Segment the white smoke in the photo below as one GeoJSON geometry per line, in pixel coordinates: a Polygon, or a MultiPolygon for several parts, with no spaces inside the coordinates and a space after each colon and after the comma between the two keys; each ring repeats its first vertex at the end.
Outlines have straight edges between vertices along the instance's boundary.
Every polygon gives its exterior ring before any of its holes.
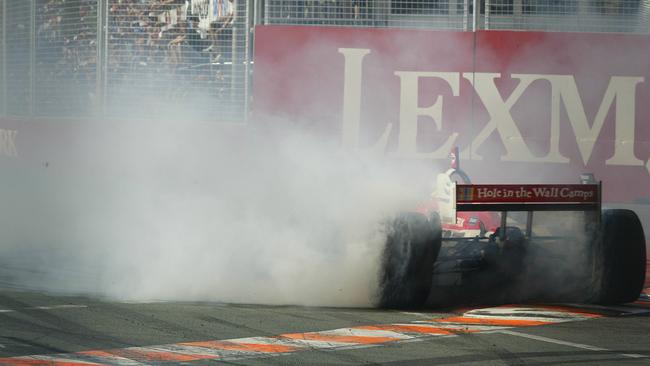
{"type": "Polygon", "coordinates": [[[31,167],[34,179],[27,184],[16,184],[1,193],[18,204],[15,214],[3,221],[3,245],[0,249],[0,278],[6,285],[57,292],[90,294],[131,301],[169,300],[349,306],[371,306],[384,237],[381,222],[400,210],[413,209],[423,194],[419,188],[427,183],[395,165],[339,149],[336,143],[297,130],[280,134],[243,127],[157,122],[89,124],[73,139],[77,142],[60,158],[31,167]]]}

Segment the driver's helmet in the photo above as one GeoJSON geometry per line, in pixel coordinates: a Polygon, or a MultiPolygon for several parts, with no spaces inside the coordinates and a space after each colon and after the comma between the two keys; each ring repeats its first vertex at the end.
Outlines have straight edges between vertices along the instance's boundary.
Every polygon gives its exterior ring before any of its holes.
{"type": "Polygon", "coordinates": [[[437,200],[439,200],[451,202],[453,191],[452,193],[453,187],[452,175],[455,171],[455,169],[448,169],[445,173],[441,173],[436,176],[436,180],[435,185],[432,196],[437,200]]]}
{"type": "Polygon", "coordinates": [[[432,194],[432,198],[436,203],[441,219],[443,223],[455,223],[455,215],[453,201],[453,183],[452,176],[456,169],[449,169],[447,172],[438,174],[436,178],[435,186],[432,194]]]}

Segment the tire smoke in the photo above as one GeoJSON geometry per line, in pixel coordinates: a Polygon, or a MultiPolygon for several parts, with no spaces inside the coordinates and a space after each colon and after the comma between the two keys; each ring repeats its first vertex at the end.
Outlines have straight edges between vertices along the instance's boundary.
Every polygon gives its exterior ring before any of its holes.
{"type": "Polygon", "coordinates": [[[338,306],[371,306],[384,238],[381,223],[387,215],[414,206],[423,193],[418,191],[417,179],[408,169],[338,149],[337,144],[296,130],[279,134],[239,125],[189,127],[185,124],[156,121],[118,124],[89,124],[75,137],[76,145],[66,147],[59,157],[45,164],[16,169],[13,180],[0,191],[4,200],[16,208],[2,220],[3,244],[0,248],[0,281],[6,286],[72,294],[87,294],[131,301],[167,300],[338,306]]]}

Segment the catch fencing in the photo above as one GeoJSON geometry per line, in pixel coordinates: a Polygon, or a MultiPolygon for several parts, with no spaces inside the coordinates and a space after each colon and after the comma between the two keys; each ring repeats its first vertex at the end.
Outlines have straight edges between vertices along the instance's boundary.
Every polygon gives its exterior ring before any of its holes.
{"type": "Polygon", "coordinates": [[[72,117],[105,116],[142,118],[166,116],[175,111],[178,118],[196,118],[216,120],[241,120],[247,107],[250,37],[246,2],[237,0],[19,0],[0,0],[0,58],[1,72],[0,115],[16,117],[72,117]]]}
{"type": "Polygon", "coordinates": [[[6,4],[4,0],[0,0],[0,59],[2,62],[0,65],[0,116],[6,114],[6,87],[7,85],[5,76],[7,67],[6,63],[5,54],[6,43],[5,34],[5,25],[4,18],[5,8],[6,4]]]}
{"type": "Polygon", "coordinates": [[[0,116],[25,117],[73,117],[103,116],[151,118],[171,116],[184,120],[239,121],[246,119],[254,59],[252,52],[254,26],[258,24],[305,25],[332,27],[394,27],[468,31],[477,30],[522,30],[637,33],[650,35],[650,1],[644,0],[0,0],[0,116]],[[475,4],[480,11],[474,13],[475,4]]]}
{"type": "Polygon", "coordinates": [[[154,117],[176,112],[176,118],[225,120],[242,119],[246,106],[250,60],[248,52],[251,46],[246,3],[238,0],[153,1],[121,2],[110,0],[107,4],[105,20],[106,36],[103,58],[105,62],[103,82],[106,106],[105,112],[109,114],[146,115],[154,117]]]}
{"type": "Polygon", "coordinates": [[[268,24],[308,24],[312,25],[357,26],[459,30],[491,29],[561,31],[606,32],[624,32],[647,33],[650,22],[648,16],[649,6],[648,1],[633,0],[439,0],[266,0],[264,11],[264,21],[268,24]],[[475,3],[480,10],[475,18],[473,10],[475,3]]]}

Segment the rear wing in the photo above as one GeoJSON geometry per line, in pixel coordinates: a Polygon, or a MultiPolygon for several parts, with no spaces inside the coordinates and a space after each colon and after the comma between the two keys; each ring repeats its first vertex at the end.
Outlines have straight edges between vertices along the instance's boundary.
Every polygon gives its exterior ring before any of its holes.
{"type": "Polygon", "coordinates": [[[503,185],[481,184],[455,184],[455,211],[580,211],[601,210],[601,183],[598,184],[571,184],[567,185],[549,184],[521,185],[513,184],[503,185]]]}
{"type": "Polygon", "coordinates": [[[558,184],[509,184],[505,185],[487,184],[454,184],[453,206],[455,218],[457,212],[476,211],[501,211],[501,233],[505,232],[507,216],[507,211],[523,211],[528,212],[526,227],[526,236],[531,237],[533,211],[577,211],[594,212],[593,218],[599,220],[602,203],[602,183],[595,184],[568,184],[564,185],[558,184]]]}

